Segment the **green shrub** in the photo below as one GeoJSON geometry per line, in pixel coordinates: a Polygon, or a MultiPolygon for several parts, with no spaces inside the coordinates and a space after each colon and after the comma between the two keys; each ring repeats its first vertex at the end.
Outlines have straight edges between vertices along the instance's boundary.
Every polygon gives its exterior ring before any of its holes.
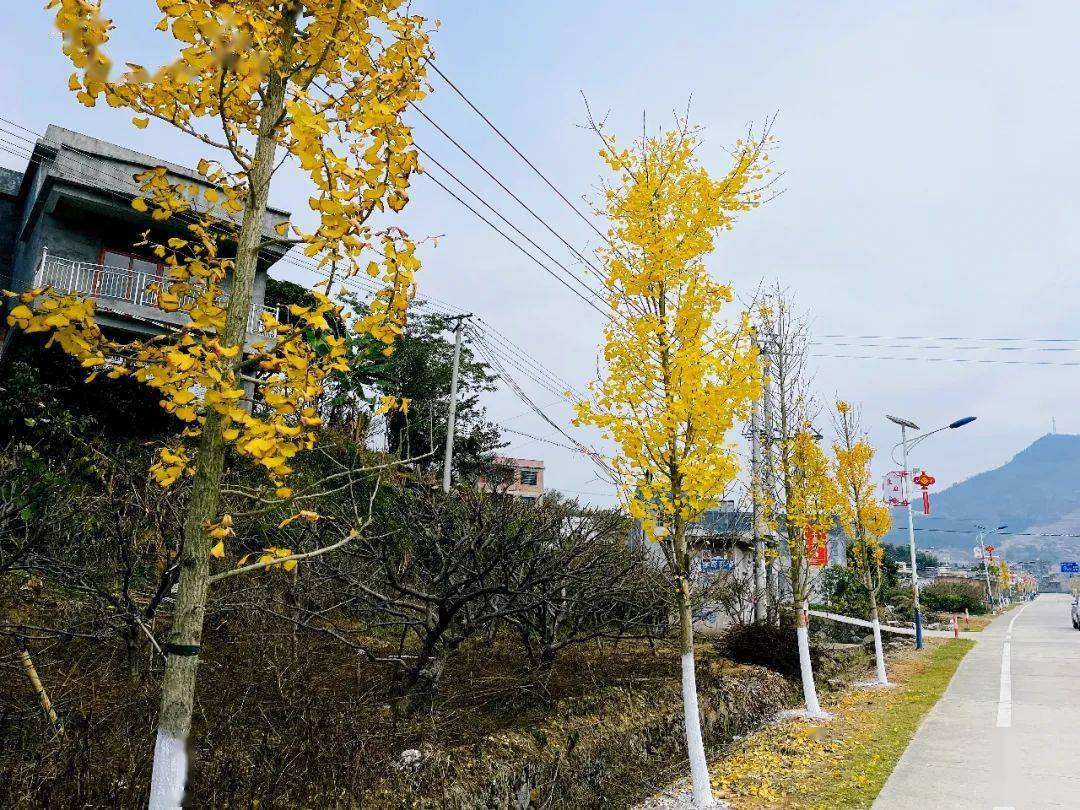
{"type": "Polygon", "coordinates": [[[973,581],[942,581],[933,583],[920,590],[921,604],[925,609],[951,613],[961,613],[966,610],[973,614],[982,614],[986,612],[983,587],[980,583],[973,581]]]}
{"type": "MultiPolygon", "coordinates": [[[[757,624],[735,625],[728,629],[719,640],[717,646],[722,655],[738,663],[759,665],[772,670],[791,680],[799,679],[800,675],[796,630],[789,618],[779,627],[769,624],[757,624]]],[[[819,664],[819,650],[811,644],[811,661],[816,669],[819,664]]]]}
{"type": "Polygon", "coordinates": [[[823,571],[817,584],[822,606],[832,612],[867,620],[871,619],[871,610],[869,592],[859,577],[852,569],[837,565],[831,565],[823,571]]]}

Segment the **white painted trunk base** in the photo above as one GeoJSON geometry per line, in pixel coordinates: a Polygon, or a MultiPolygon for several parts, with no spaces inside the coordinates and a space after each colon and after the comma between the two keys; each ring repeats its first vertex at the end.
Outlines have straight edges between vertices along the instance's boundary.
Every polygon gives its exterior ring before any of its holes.
{"type": "Polygon", "coordinates": [[[800,666],[800,670],[807,716],[816,719],[829,717],[822,710],[818,701],[813,675],[809,649],[808,628],[804,626],[796,627],[800,666]]]}
{"type": "Polygon", "coordinates": [[[877,682],[883,686],[889,685],[885,664],[881,634],[880,623],[876,615],[873,619],[873,634],[875,647],[875,651],[877,682]]]}
{"type": "Polygon", "coordinates": [[[187,757],[185,740],[177,738],[159,729],[155,744],[149,804],[149,810],[174,810],[181,807],[185,790],[187,773],[187,757]]]}
{"type": "Polygon", "coordinates": [[[694,808],[705,808],[714,806],[707,761],[703,744],[697,698],[694,654],[692,650],[681,655],[682,689],[684,716],[684,723],[691,773],[691,783],[694,808]]]}

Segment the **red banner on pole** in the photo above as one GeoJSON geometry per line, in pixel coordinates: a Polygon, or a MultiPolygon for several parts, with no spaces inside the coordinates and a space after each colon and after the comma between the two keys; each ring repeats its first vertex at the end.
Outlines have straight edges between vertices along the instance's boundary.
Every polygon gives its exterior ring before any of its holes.
{"type": "Polygon", "coordinates": [[[827,532],[812,527],[808,527],[804,530],[804,534],[806,545],[806,557],[810,566],[825,567],[828,563],[827,532]]]}

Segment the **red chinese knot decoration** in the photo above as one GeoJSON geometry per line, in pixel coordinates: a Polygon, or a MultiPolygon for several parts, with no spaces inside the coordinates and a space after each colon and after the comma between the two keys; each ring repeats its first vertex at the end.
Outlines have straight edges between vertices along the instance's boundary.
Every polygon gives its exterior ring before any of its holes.
{"type": "Polygon", "coordinates": [[[928,488],[936,482],[935,478],[922,470],[919,474],[913,477],[912,482],[920,487],[922,491],[923,511],[925,515],[930,515],[930,504],[928,488]]]}

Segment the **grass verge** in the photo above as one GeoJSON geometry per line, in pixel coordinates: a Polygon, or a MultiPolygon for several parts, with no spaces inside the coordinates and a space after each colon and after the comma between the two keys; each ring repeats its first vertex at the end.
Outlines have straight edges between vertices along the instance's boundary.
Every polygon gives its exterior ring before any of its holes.
{"type": "Polygon", "coordinates": [[[976,632],[980,632],[990,625],[998,616],[995,614],[987,614],[989,615],[973,616],[966,618],[962,616],[958,617],[960,631],[976,632]]]}
{"type": "Polygon", "coordinates": [[[834,717],[827,724],[795,720],[769,726],[743,740],[711,768],[714,788],[733,808],[870,808],[928,709],[939,699],[960,662],[975,643],[969,640],[934,640],[929,642],[924,653],[906,650],[890,661],[890,676],[896,688],[885,690],[848,690],[825,707],[834,717]]]}

